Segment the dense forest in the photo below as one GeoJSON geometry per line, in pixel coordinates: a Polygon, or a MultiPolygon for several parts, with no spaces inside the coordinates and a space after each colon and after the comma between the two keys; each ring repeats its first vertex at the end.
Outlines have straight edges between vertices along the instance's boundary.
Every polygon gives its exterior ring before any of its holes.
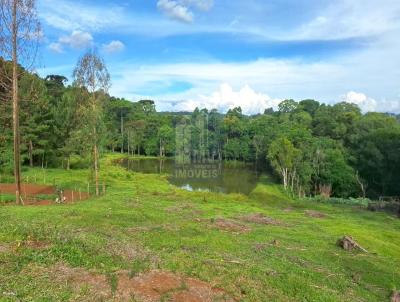
{"type": "MultiPolygon", "coordinates": [[[[212,159],[252,162],[257,163],[276,174],[286,189],[299,196],[322,195],[345,197],[364,197],[395,196],[400,195],[400,128],[399,116],[373,112],[362,114],[357,105],[346,103],[328,105],[309,99],[300,101],[288,100],[281,102],[277,110],[270,108],[265,110],[264,114],[249,116],[243,114],[240,107],[231,109],[225,115],[214,110],[196,109],[192,112],[157,112],[153,100],[143,100],[135,102],[113,97],[99,90],[94,93],[102,106],[94,112],[89,109],[88,96],[94,94],[74,82],[70,86],[65,76],[51,75],[44,78],[29,72],[21,72],[19,83],[21,103],[21,148],[23,164],[47,167],[62,166],[69,170],[71,157],[76,154],[90,159],[91,149],[91,132],[88,121],[94,114],[100,153],[112,151],[133,155],[164,156],[174,156],[176,143],[175,130],[178,123],[189,122],[192,131],[191,144],[198,146],[201,138],[198,131],[206,129],[207,143],[202,145],[202,152],[212,159]]],[[[12,172],[13,155],[12,150],[12,112],[7,90],[0,88],[0,121],[2,129],[0,136],[0,169],[4,172],[12,172]]],[[[0,60],[1,70],[7,70],[7,62],[0,60]]]]}

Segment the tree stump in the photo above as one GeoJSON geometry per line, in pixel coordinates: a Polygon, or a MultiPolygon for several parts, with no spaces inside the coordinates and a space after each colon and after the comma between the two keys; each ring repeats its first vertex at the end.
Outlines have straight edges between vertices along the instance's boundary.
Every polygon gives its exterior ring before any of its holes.
{"type": "Polygon", "coordinates": [[[400,302],[400,292],[398,291],[393,291],[392,297],[391,298],[391,302],[400,302]]]}
{"type": "Polygon", "coordinates": [[[362,251],[368,253],[368,251],[362,247],[350,236],[344,236],[341,240],[340,238],[337,242],[337,245],[343,248],[344,250],[348,251],[352,251],[353,249],[357,249],[362,251]]]}

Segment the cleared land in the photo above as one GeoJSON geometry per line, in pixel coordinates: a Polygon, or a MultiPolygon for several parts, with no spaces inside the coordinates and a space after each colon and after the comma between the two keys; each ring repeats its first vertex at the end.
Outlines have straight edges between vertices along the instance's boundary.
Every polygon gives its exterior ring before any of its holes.
{"type": "MultiPolygon", "coordinates": [[[[105,196],[71,204],[36,207],[0,206],[0,301],[155,301],[389,301],[392,290],[400,288],[400,219],[384,213],[369,212],[361,208],[342,205],[330,205],[292,201],[280,191],[280,187],[264,177],[250,196],[192,192],[183,191],[169,184],[163,176],[131,173],[110,164],[117,156],[108,156],[102,163],[102,179],[107,181],[108,190],[105,196]],[[348,234],[370,253],[358,251],[347,252],[336,245],[337,240],[348,234]]],[[[84,187],[89,171],[48,169],[45,175],[56,178],[68,189],[81,182],[84,187]]],[[[29,169],[24,175],[40,175],[41,169],[29,169]]]]}

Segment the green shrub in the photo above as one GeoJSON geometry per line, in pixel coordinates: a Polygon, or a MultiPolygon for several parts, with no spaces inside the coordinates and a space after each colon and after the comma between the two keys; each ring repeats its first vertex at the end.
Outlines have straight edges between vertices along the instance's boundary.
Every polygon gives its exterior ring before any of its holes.
{"type": "Polygon", "coordinates": [[[302,199],[305,200],[317,202],[332,204],[341,204],[357,206],[368,207],[368,205],[371,201],[370,199],[366,198],[351,198],[353,197],[347,198],[341,198],[333,197],[327,198],[319,195],[311,198],[302,199]]]}

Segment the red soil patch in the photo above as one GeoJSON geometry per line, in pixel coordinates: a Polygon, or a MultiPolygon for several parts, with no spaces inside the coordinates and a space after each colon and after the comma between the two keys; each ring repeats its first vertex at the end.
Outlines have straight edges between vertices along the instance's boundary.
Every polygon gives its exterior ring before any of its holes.
{"type": "Polygon", "coordinates": [[[167,301],[178,302],[201,302],[224,301],[235,301],[232,299],[227,297],[225,292],[223,290],[211,287],[208,283],[192,278],[187,278],[169,272],[157,271],[156,270],[145,273],[133,278],[131,278],[125,273],[119,275],[118,282],[118,287],[116,293],[116,297],[118,301],[127,301],[133,297],[139,301],[146,302],[153,302],[164,301],[161,299],[167,299],[167,301]]]}
{"type": "Polygon", "coordinates": [[[60,283],[67,283],[72,289],[78,293],[84,288],[87,290],[85,295],[89,295],[91,301],[130,301],[153,302],[165,301],[176,302],[202,302],[225,301],[234,302],[235,300],[231,298],[221,289],[213,287],[209,284],[200,280],[186,277],[169,272],[155,270],[141,274],[135,277],[130,278],[127,271],[121,271],[115,274],[117,281],[116,287],[111,288],[111,280],[104,275],[94,272],[88,271],[82,268],[72,268],[64,264],[60,263],[46,271],[52,279],[60,283]]]}
{"type": "Polygon", "coordinates": [[[327,216],[326,214],[316,211],[310,210],[306,210],[305,213],[305,215],[310,217],[317,218],[326,218],[327,216]]]}
{"type": "MultiPolygon", "coordinates": [[[[57,190],[53,186],[30,184],[21,184],[21,193],[23,198],[26,205],[33,205],[37,206],[42,205],[47,205],[54,204],[56,200],[36,200],[36,195],[52,195],[57,194],[57,190]]],[[[78,192],[70,190],[64,190],[63,193],[66,199],[63,203],[68,203],[87,199],[89,198],[89,194],[85,192],[78,192]]],[[[0,184],[0,193],[15,194],[15,184],[0,184]]]]}

